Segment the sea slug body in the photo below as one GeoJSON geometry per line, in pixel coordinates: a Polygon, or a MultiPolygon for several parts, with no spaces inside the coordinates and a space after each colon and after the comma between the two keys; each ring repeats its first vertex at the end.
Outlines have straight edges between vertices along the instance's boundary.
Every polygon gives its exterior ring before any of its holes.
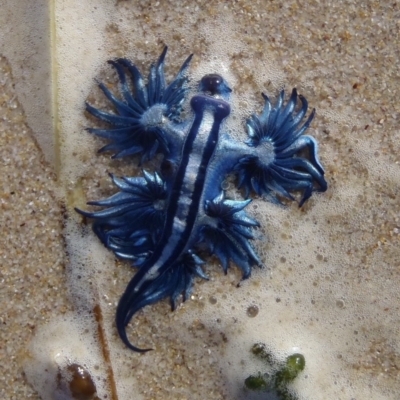
{"type": "Polygon", "coordinates": [[[314,116],[314,109],[302,125],[308,106],[307,101],[294,90],[285,106],[283,90],[274,106],[264,94],[265,105],[261,115],[253,114],[247,121],[248,142],[239,143],[223,131],[224,121],[231,113],[229,98],[231,91],[227,82],[218,74],[205,75],[199,84],[199,92],[190,99],[191,115],[184,121],[180,120],[182,106],[189,92],[187,72],[192,56],[186,59],[174,80],[167,86],[164,75],[165,47],[157,62],[152,66],[146,83],[136,66],[126,59],[109,61],[119,76],[121,97],[116,97],[103,83],[98,85],[115,108],[115,114],[102,111],[88,104],[85,109],[95,117],[109,124],[109,129],[88,128],[88,132],[111,141],[99,151],[114,151],[114,157],[138,155],[141,163],[153,159],[158,152],[164,157],[157,172],[143,171],[143,177],[111,177],[119,191],[109,198],[87,204],[104,207],[101,211],[89,212],[76,209],[81,214],[94,220],[92,228],[103,244],[119,257],[130,261],[138,270],[128,285],[118,304],[116,315],[116,326],[122,340],[130,349],[140,352],[149,351],[132,345],[127,337],[126,326],[137,310],[170,296],[173,310],[180,295],[187,299],[195,276],[208,279],[201,266],[205,263],[198,255],[200,247],[217,256],[226,273],[231,261],[242,270],[244,279],[250,276],[252,267],[262,264],[250,242],[254,239],[254,229],[260,225],[244,210],[251,200],[247,198],[252,192],[277,202],[282,198],[294,200],[291,191],[301,191],[300,207],[315,191],[324,192],[327,188],[324,172],[317,155],[317,142],[305,133],[314,116]],[[243,189],[246,200],[238,201],[227,199],[220,185],[228,174],[236,174],[238,187],[243,189]],[[297,111],[298,98],[302,104],[297,111]],[[308,157],[302,156],[306,148],[308,157]]]}

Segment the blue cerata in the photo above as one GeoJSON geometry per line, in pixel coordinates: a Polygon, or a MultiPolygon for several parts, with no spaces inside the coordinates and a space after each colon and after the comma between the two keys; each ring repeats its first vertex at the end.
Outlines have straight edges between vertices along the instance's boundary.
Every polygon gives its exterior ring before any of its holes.
{"type": "Polygon", "coordinates": [[[199,83],[197,92],[190,100],[190,109],[181,120],[182,107],[189,92],[187,71],[193,55],[188,57],[171,83],[167,84],[164,76],[165,47],[157,62],[151,65],[147,81],[143,78],[137,67],[127,59],[118,59],[109,61],[116,71],[120,82],[120,96],[116,97],[102,82],[98,85],[114,108],[114,113],[105,112],[87,104],[86,109],[90,114],[109,125],[109,129],[89,128],[89,132],[110,141],[101,151],[114,151],[113,157],[140,156],[140,164],[150,160],[160,153],[162,160],[156,172],[143,171],[143,177],[111,177],[119,191],[109,198],[87,204],[103,207],[100,211],[89,212],[76,209],[83,216],[93,219],[93,230],[105,246],[122,259],[129,260],[138,270],[128,285],[118,304],[116,315],[116,326],[122,340],[130,349],[140,352],[149,351],[132,345],[127,336],[126,327],[137,310],[170,296],[173,310],[180,295],[186,300],[190,293],[195,275],[207,280],[199,253],[207,251],[217,256],[225,272],[232,261],[243,271],[243,280],[250,276],[252,266],[262,264],[251,243],[258,222],[246,213],[245,209],[251,200],[247,197],[252,193],[277,202],[283,198],[294,200],[293,191],[301,192],[300,207],[315,191],[324,192],[327,188],[323,169],[318,159],[316,141],[305,133],[314,116],[314,109],[303,123],[308,107],[307,100],[293,89],[288,102],[284,103],[284,91],[281,92],[276,103],[272,105],[268,97],[263,94],[265,105],[260,115],[253,114],[247,121],[248,141],[241,143],[224,133],[224,121],[231,113],[229,101],[231,90],[227,82],[218,74],[205,75],[199,83]],[[227,198],[221,186],[228,174],[236,175],[237,186],[242,189],[245,199],[239,202],[227,198]]]}

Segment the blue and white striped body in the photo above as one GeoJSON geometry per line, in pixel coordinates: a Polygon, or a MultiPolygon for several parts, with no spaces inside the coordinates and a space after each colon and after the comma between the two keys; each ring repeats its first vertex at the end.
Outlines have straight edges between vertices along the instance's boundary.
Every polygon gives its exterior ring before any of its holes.
{"type": "Polygon", "coordinates": [[[170,267],[176,260],[194,244],[193,232],[200,215],[204,214],[203,206],[199,203],[204,194],[207,171],[215,151],[218,142],[221,123],[230,113],[230,105],[223,100],[219,100],[205,95],[197,95],[192,98],[191,105],[195,113],[195,117],[188,135],[184,142],[181,157],[169,197],[164,230],[159,245],[145,265],[151,266],[147,273],[150,277],[155,274],[159,274],[170,267]]]}
{"type": "Polygon", "coordinates": [[[232,261],[243,271],[243,278],[248,278],[254,265],[262,264],[250,243],[254,238],[253,229],[260,225],[243,210],[251,200],[235,201],[226,199],[221,186],[227,174],[232,173],[238,177],[238,186],[244,188],[247,196],[250,192],[269,197],[276,202],[281,198],[294,199],[288,190],[301,190],[303,194],[300,205],[310,197],[313,191],[325,191],[327,187],[323,170],[316,153],[316,142],[312,137],[303,135],[313,118],[314,111],[301,127],[300,124],[307,110],[307,101],[299,95],[303,107],[296,113],[297,92],[295,88],[287,105],[283,106],[283,91],[274,109],[265,95],[265,108],[260,116],[252,115],[247,122],[250,140],[245,143],[238,143],[225,134],[220,134],[224,119],[230,116],[229,94],[231,90],[221,76],[214,74],[203,76],[199,86],[200,93],[193,96],[190,102],[192,113],[191,121],[181,124],[178,119],[186,93],[186,73],[191,57],[186,60],[174,81],[166,87],[163,69],[166,47],[157,62],[151,66],[149,79],[146,85],[136,67],[125,59],[110,62],[118,72],[123,100],[117,99],[103,84],[99,85],[118,113],[110,115],[87,104],[87,110],[96,117],[112,125],[111,129],[88,129],[92,133],[112,141],[101,151],[116,151],[116,157],[138,154],[143,162],[153,158],[156,153],[162,153],[164,157],[159,173],[143,171],[143,177],[112,179],[120,191],[108,199],[88,203],[104,208],[96,212],[76,211],[94,220],[93,229],[103,243],[119,257],[130,261],[139,269],[128,285],[117,307],[116,324],[120,337],[129,348],[136,351],[146,351],[133,346],[127,337],[126,326],[137,310],[170,296],[173,310],[181,293],[184,301],[190,292],[195,276],[208,279],[202,269],[203,262],[197,254],[207,249],[218,257],[225,272],[232,261]],[[135,91],[128,86],[125,69],[131,76],[135,91]],[[297,155],[305,148],[309,150],[309,159],[297,155]]]}

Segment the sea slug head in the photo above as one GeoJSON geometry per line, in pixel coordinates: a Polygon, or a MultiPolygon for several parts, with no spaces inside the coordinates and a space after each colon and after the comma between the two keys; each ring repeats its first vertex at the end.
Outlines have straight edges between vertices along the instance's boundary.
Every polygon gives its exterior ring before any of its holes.
{"type": "Polygon", "coordinates": [[[203,76],[200,82],[200,91],[211,95],[215,97],[221,97],[225,100],[227,100],[232,90],[228,85],[226,81],[218,74],[208,74],[203,76]]]}

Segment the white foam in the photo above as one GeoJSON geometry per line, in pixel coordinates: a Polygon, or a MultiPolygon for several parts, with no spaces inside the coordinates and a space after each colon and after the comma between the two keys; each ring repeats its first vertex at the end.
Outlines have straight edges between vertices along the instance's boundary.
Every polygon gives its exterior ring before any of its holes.
{"type": "Polygon", "coordinates": [[[74,398],[71,393],[70,386],[72,378],[69,366],[78,365],[88,373],[96,388],[99,398],[110,398],[110,389],[107,382],[104,378],[107,374],[107,369],[99,345],[97,336],[92,334],[96,332],[94,321],[90,315],[81,315],[74,313],[57,317],[50,323],[38,329],[28,349],[28,353],[24,363],[24,368],[28,381],[35,387],[42,399],[68,400],[74,398]]]}

